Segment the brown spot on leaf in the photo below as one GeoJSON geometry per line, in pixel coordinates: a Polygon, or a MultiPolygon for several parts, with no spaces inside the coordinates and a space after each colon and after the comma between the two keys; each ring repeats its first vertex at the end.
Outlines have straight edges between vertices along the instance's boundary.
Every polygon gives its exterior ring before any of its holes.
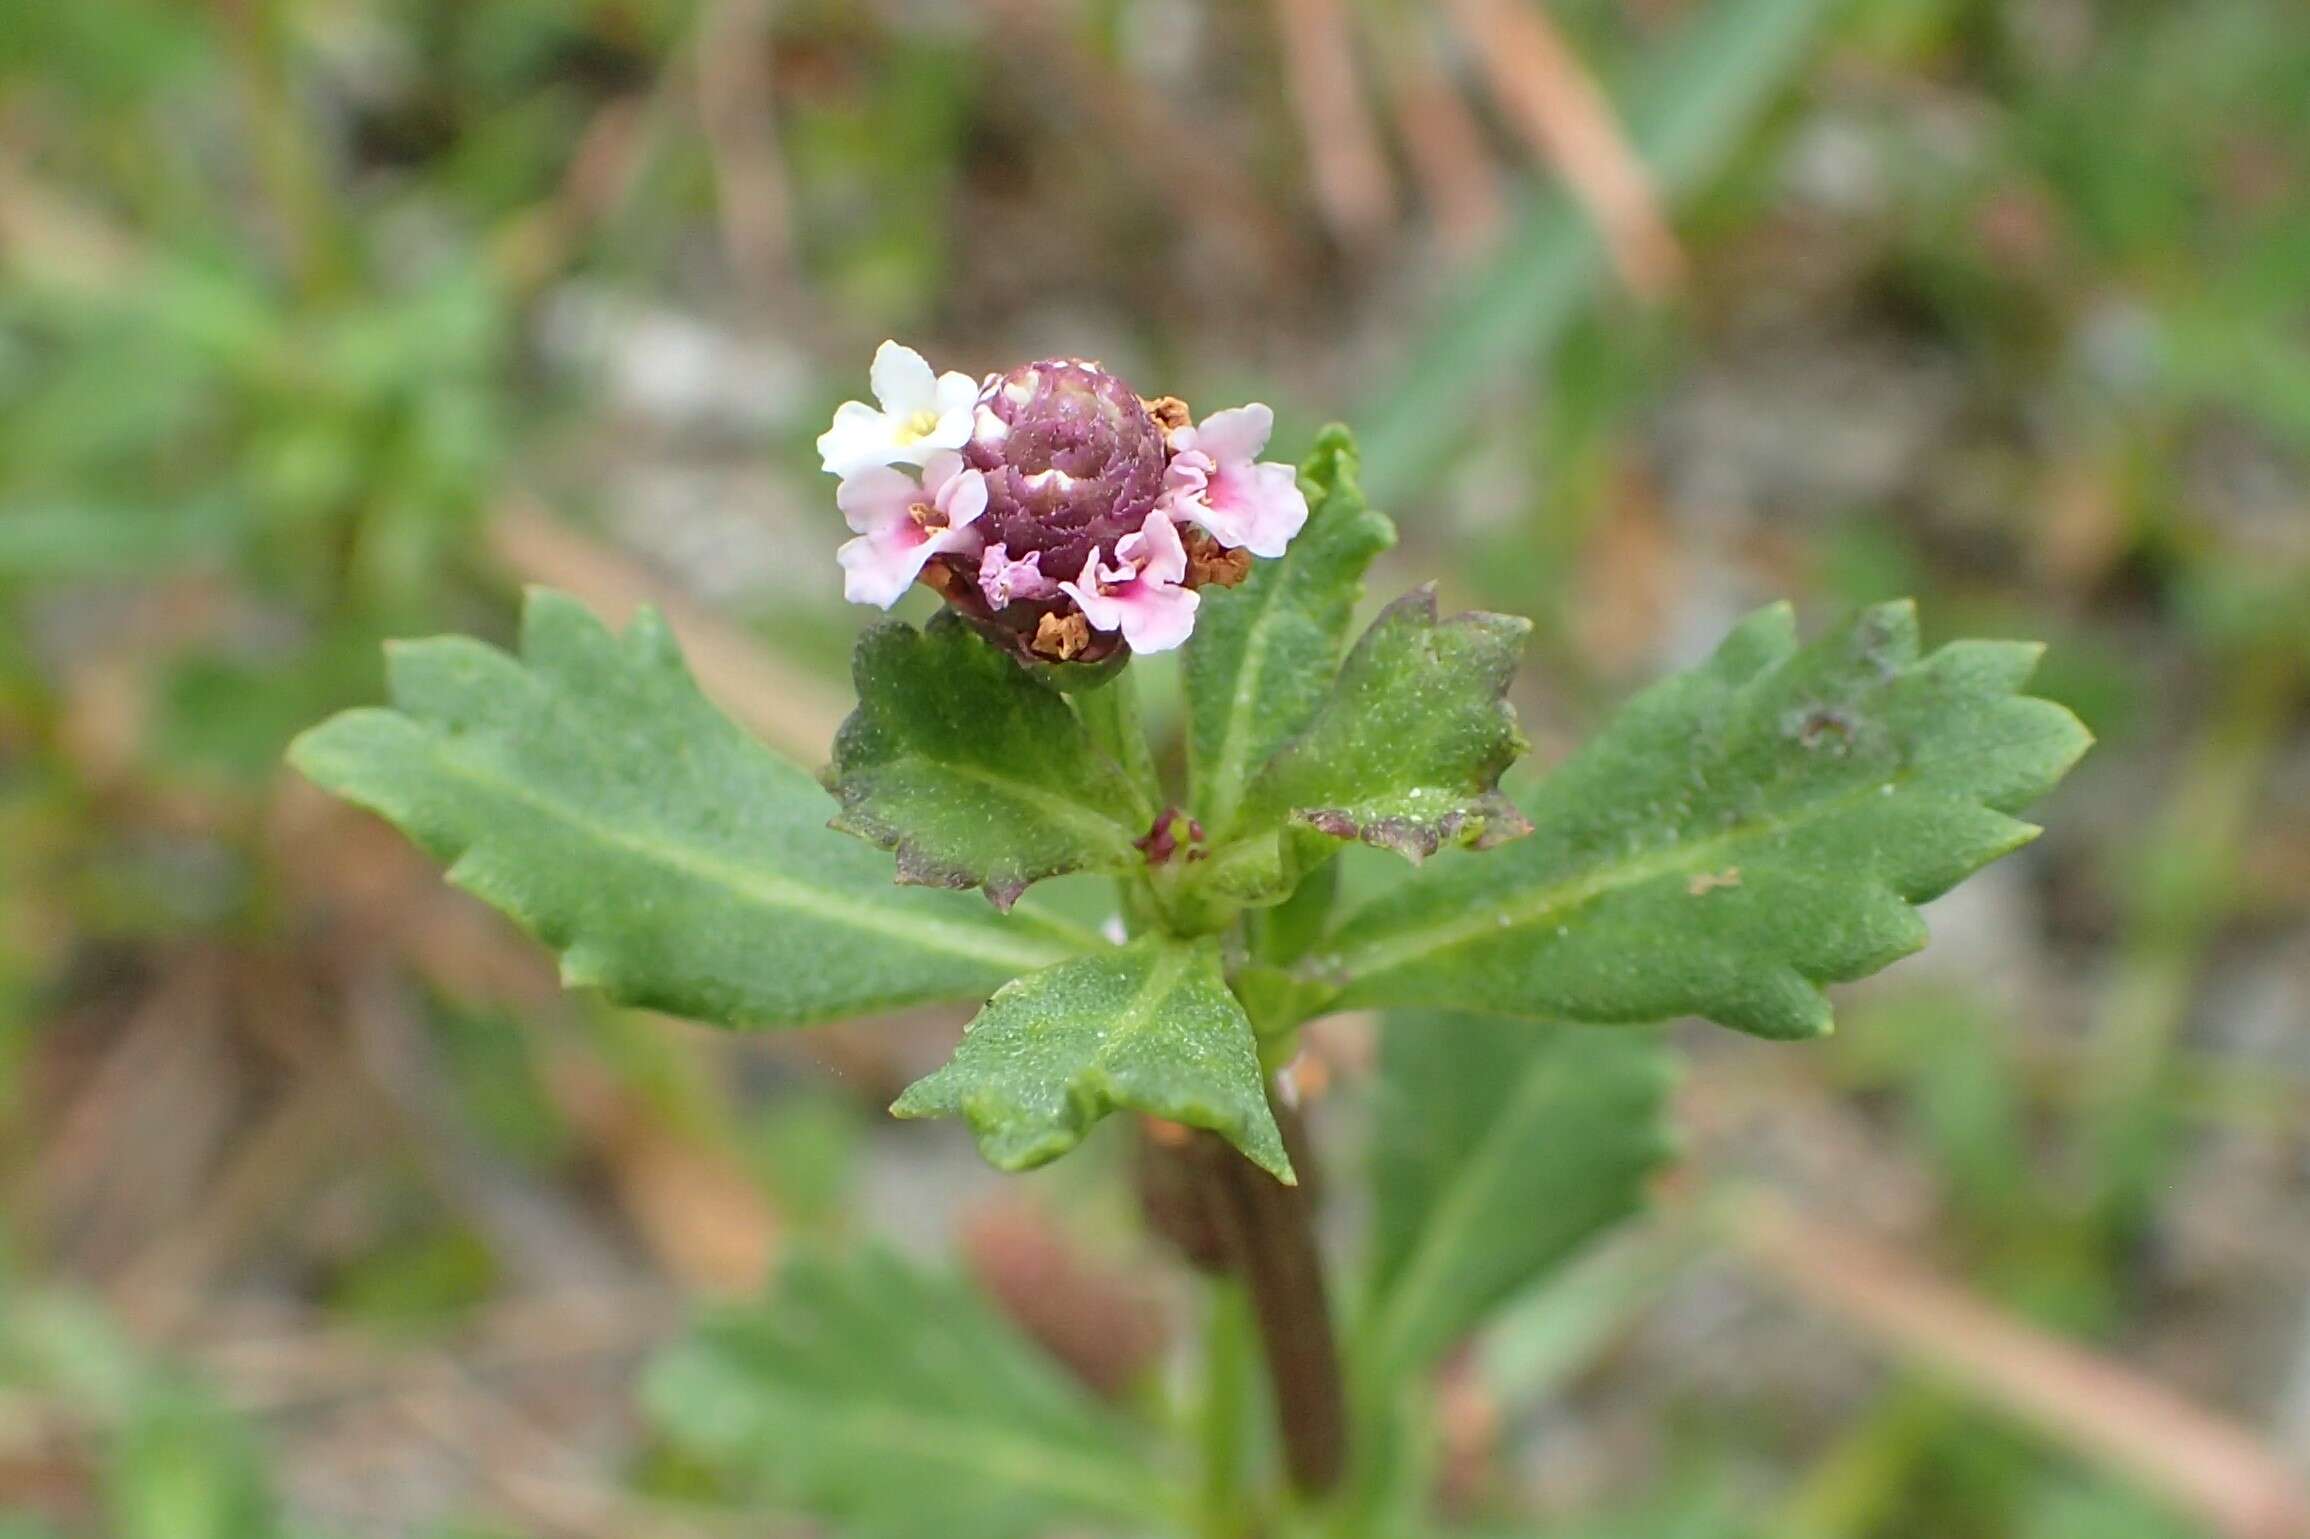
{"type": "Polygon", "coordinates": [[[1741,874],[1739,866],[1730,866],[1720,873],[1701,872],[1693,874],[1685,885],[1689,896],[1700,897],[1715,889],[1741,886],[1741,874]]]}
{"type": "Polygon", "coordinates": [[[1806,710],[1797,721],[1793,734],[1804,748],[1811,750],[1827,745],[1842,753],[1855,735],[1856,723],[1847,713],[1834,707],[1823,705],[1806,710]]]}

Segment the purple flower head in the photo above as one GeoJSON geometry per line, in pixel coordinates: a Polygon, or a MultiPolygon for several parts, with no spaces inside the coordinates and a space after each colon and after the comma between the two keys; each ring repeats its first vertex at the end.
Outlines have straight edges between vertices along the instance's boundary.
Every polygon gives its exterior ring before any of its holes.
{"type": "Polygon", "coordinates": [[[883,415],[853,403],[834,433],[848,468],[839,500],[860,536],[844,549],[848,596],[887,608],[916,580],[928,585],[1023,662],[1096,664],[1180,645],[1193,630],[1199,587],[1240,582],[1254,556],[1280,556],[1307,516],[1291,466],[1255,462],[1273,416],[1262,405],[1220,413],[1195,426],[1183,402],[1144,399],[1118,378],[1083,360],[1047,359],[986,378],[968,414],[969,433],[956,455],[922,452],[922,442],[952,443],[946,381],[913,353],[886,343],[880,360],[903,358],[909,375],[886,392],[883,415]],[[902,459],[926,466],[920,482],[887,468],[902,459]]]}
{"type": "Polygon", "coordinates": [[[1079,360],[1047,360],[1022,366],[990,382],[978,397],[964,459],[988,479],[990,530],[1018,558],[1039,550],[1043,575],[1056,582],[1077,578],[1095,550],[1138,530],[1163,493],[1166,436],[1139,397],[1119,379],[1079,360]]]}

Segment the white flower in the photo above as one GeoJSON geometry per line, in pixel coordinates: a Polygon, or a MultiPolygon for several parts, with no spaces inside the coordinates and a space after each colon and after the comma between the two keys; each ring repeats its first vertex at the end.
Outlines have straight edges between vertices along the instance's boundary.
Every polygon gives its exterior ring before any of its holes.
{"type": "Polygon", "coordinates": [[[880,408],[851,400],[837,410],[829,430],[816,441],[825,472],[844,477],[869,468],[899,464],[923,465],[934,452],[960,449],[971,437],[972,410],[981,386],[959,371],[935,376],[926,359],[912,349],[886,339],[877,350],[870,372],[870,384],[880,408]]]}

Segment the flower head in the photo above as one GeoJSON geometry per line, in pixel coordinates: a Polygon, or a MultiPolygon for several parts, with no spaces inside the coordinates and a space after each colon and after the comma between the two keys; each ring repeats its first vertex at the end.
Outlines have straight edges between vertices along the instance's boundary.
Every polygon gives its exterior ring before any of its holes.
{"type": "Polygon", "coordinates": [[[830,470],[848,466],[837,500],[858,536],[841,550],[847,597],[888,608],[914,580],[924,582],[1022,662],[1104,664],[1124,654],[1176,648],[1192,633],[1202,586],[1240,582],[1254,556],[1280,556],[1308,515],[1290,466],[1256,462],[1272,428],[1272,412],[1257,405],[1214,414],[1198,426],[1175,398],[1143,399],[1119,378],[1082,359],[1045,359],[990,377],[958,408],[957,375],[933,376],[917,354],[887,342],[876,358],[873,383],[884,410],[849,402],[819,445],[830,470]],[[920,481],[891,466],[900,460],[923,465],[920,481]]]}
{"type": "Polygon", "coordinates": [[[936,376],[922,355],[893,341],[885,341],[876,352],[869,379],[880,408],[853,400],[838,408],[829,431],[816,441],[825,472],[846,477],[866,468],[899,464],[923,465],[934,452],[958,450],[969,439],[972,408],[981,387],[968,376],[954,371],[936,376]]]}
{"type": "Polygon", "coordinates": [[[1198,525],[1225,547],[1245,549],[1257,557],[1279,557],[1307,521],[1308,507],[1291,464],[1256,461],[1272,432],[1273,412],[1265,405],[1256,403],[1215,413],[1196,426],[1178,428],[1169,436],[1172,455],[1165,473],[1165,503],[1175,515],[1198,525]]]}

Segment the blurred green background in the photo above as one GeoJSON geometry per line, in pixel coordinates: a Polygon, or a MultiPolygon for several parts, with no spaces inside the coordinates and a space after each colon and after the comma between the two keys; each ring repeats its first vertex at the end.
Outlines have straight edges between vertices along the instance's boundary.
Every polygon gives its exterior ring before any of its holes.
{"type": "MultiPolygon", "coordinates": [[[[1005,1184],[952,1128],[885,1125],[879,1107],[953,1039],[951,1014],[739,1041],[562,996],[547,961],[379,828],[279,768],[291,732],[380,690],[379,641],[449,628],[505,637],[522,582],[549,582],[610,613],[666,605],[712,693],[779,747],[815,761],[845,701],[836,514],[809,444],[885,335],[974,374],[1053,351],[1097,357],[1150,393],[1277,405],[1282,454],[1344,417],[1405,537],[1383,580],[1538,618],[1517,700],[1544,765],[1640,681],[1698,655],[1746,607],[1789,595],[1809,618],[1911,592],[1932,634],[2029,635],[2052,644],[2041,680],[2101,737],[2030,850],[1934,908],[1935,949],[1841,999],[1841,1035],[1804,1050],[1690,1032],[1685,1166],[1646,1227],[1518,1307],[1445,1389],[1446,1511],[1502,1534],[2070,1539],[2269,1534],[2240,1493],[2310,1461],[2310,16],[2287,0],[599,0],[0,0],[0,1535],[142,1538],[784,1534],[699,1418],[637,1410],[632,1384],[698,1297],[744,1295],[794,1242],[881,1232],[974,1285],[1096,1384],[1156,1376],[1188,1317],[1135,1233],[1111,1148],[1005,1184]],[[1724,1219],[1757,1194],[1918,1268],[1897,1276],[1724,1219]],[[2056,1371],[2013,1349],[2009,1327],[2075,1343],[2056,1371]]],[[[1352,1148],[1366,1039],[1352,1020],[1320,1039],[1323,1131],[1352,1148]]]]}

